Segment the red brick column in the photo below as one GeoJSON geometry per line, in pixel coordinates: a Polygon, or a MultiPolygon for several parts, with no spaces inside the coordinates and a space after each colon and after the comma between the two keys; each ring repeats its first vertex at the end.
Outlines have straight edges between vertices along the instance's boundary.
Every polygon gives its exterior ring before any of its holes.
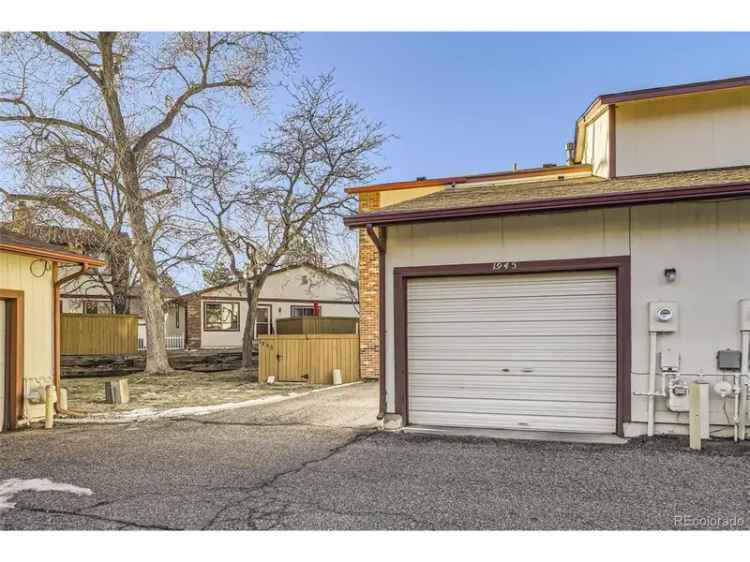
{"type": "Polygon", "coordinates": [[[195,296],[186,300],[186,325],[185,329],[186,333],[186,340],[185,344],[187,349],[200,349],[201,345],[201,335],[202,331],[201,318],[201,300],[199,296],[195,296]]]}

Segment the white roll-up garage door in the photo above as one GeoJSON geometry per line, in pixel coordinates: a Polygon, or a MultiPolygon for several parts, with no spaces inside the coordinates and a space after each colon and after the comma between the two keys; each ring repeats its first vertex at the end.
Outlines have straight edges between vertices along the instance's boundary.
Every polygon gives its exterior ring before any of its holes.
{"type": "Polygon", "coordinates": [[[493,428],[614,433],[616,428],[616,275],[610,270],[556,273],[410,279],[407,284],[408,322],[408,418],[410,424],[449,427],[493,428]]]}

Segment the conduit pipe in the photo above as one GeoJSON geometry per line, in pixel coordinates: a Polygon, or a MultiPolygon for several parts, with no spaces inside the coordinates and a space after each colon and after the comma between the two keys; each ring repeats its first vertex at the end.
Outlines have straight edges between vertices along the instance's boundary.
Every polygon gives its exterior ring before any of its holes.
{"type": "Polygon", "coordinates": [[[648,400],[647,425],[647,435],[651,438],[654,434],[655,408],[656,364],[656,355],[657,333],[653,331],[649,333],[649,359],[648,400]]]}
{"type": "Polygon", "coordinates": [[[746,440],[747,414],[748,379],[750,360],[750,332],[743,330],[741,333],[741,367],[739,381],[739,415],[737,435],[738,439],[742,440],[746,440]]]}

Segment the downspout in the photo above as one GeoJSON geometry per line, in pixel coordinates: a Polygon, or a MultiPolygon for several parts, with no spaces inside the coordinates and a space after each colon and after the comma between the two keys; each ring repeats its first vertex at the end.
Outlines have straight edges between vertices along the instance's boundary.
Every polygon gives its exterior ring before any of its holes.
{"type": "Polygon", "coordinates": [[[54,381],[56,392],[56,398],[55,409],[58,414],[79,415],[74,412],[63,410],[60,405],[61,401],[61,359],[60,326],[61,322],[60,289],[64,284],[74,279],[87,272],[90,267],[85,263],[81,263],[81,269],[56,281],[58,266],[56,262],[53,262],[52,272],[53,278],[53,330],[54,334],[53,341],[54,381]]]}
{"type": "Polygon", "coordinates": [[[379,309],[379,410],[377,419],[381,420],[384,418],[386,407],[386,387],[385,372],[386,368],[385,353],[386,331],[385,327],[386,319],[385,286],[386,246],[387,232],[384,227],[380,227],[380,236],[377,235],[372,224],[366,224],[366,231],[378,251],[379,299],[378,297],[379,309]]]}

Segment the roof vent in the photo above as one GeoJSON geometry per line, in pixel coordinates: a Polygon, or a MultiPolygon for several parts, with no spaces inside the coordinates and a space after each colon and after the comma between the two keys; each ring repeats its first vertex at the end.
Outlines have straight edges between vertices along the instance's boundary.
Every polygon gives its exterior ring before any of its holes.
{"type": "Polygon", "coordinates": [[[416,178],[416,181],[423,181],[427,179],[427,177],[425,176],[420,176],[416,178]]]}
{"type": "Polygon", "coordinates": [[[557,164],[555,163],[543,163],[542,166],[542,168],[552,168],[557,167],[557,164]]]}

